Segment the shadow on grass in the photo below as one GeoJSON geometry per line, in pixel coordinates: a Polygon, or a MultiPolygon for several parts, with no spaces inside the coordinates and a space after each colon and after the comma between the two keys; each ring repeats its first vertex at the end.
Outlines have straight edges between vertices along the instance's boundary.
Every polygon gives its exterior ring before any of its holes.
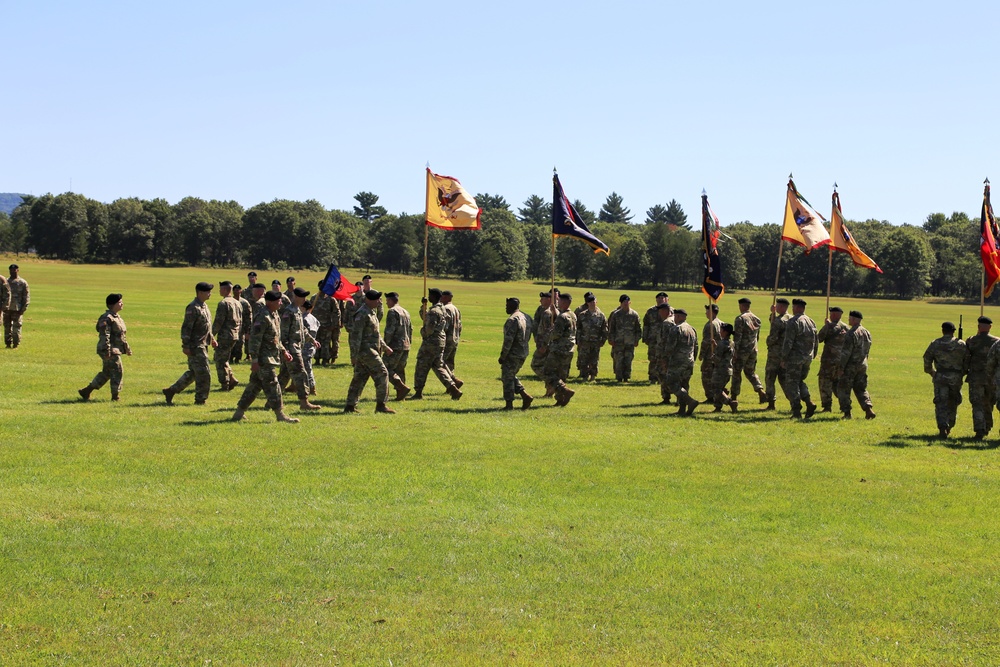
{"type": "MultiPolygon", "coordinates": [[[[733,413],[729,412],[714,413],[710,408],[706,410],[696,410],[688,419],[715,420],[734,423],[760,423],[783,422],[791,423],[793,421],[789,415],[779,413],[762,411],[733,413]]],[[[658,406],[651,406],[650,412],[633,412],[620,415],[625,417],[646,418],[655,417],[682,418],[677,413],[676,405],[658,406]]]]}
{"type": "Polygon", "coordinates": [[[444,411],[453,414],[501,414],[506,412],[515,413],[532,412],[538,409],[547,409],[561,407],[548,403],[540,404],[536,401],[527,411],[522,410],[517,402],[514,409],[510,411],[505,411],[502,406],[497,407],[459,408],[444,411]]]}
{"type": "MultiPolygon", "coordinates": [[[[85,401],[78,396],[74,398],[54,399],[39,402],[40,405],[60,405],[79,404],[83,405],[88,404],[94,404],[103,402],[98,399],[85,401]]],[[[111,402],[109,398],[107,402],[111,402]]]]}
{"type": "Polygon", "coordinates": [[[936,434],[927,434],[913,435],[895,434],[885,441],[873,444],[878,447],[900,448],[932,446],[936,445],[955,450],[986,451],[1000,448],[1000,441],[988,441],[978,440],[973,437],[957,438],[942,438],[936,434]]]}

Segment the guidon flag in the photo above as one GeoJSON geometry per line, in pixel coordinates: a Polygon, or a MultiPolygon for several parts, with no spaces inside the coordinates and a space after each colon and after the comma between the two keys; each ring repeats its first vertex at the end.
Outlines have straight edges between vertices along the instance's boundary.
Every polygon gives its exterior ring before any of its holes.
{"type": "Polygon", "coordinates": [[[782,239],[804,247],[807,254],[814,249],[831,243],[831,238],[823,224],[824,219],[797,190],[793,181],[789,177],[787,192],[787,196],[782,233],[782,239]]]}
{"type": "Polygon", "coordinates": [[[481,210],[474,199],[463,187],[458,179],[433,173],[428,167],[427,173],[426,222],[430,225],[444,229],[480,229],[480,220],[481,210]]]}
{"type": "Polygon", "coordinates": [[[997,238],[1000,234],[990,200],[990,185],[987,178],[985,185],[981,216],[981,257],[985,275],[983,291],[983,296],[988,298],[991,294],[998,281],[1000,281],[1000,259],[998,255],[997,238]]]}
{"type": "Polygon", "coordinates": [[[720,236],[720,222],[710,207],[707,194],[702,193],[702,248],[705,271],[702,290],[714,304],[724,293],[724,285],[722,281],[722,271],[721,260],[718,250],[718,243],[720,236]]]}
{"type": "Polygon", "coordinates": [[[848,253],[856,266],[875,270],[879,273],[883,272],[875,261],[862,251],[844,223],[839,195],[835,189],[832,196],[831,237],[831,247],[835,250],[848,253]]]}
{"type": "Polygon", "coordinates": [[[579,239],[592,247],[595,253],[602,252],[609,256],[609,248],[605,243],[592,234],[576,210],[566,196],[557,174],[553,174],[552,237],[564,236],[579,239]]]}
{"type": "Polygon", "coordinates": [[[342,275],[334,264],[331,264],[323,280],[321,291],[341,301],[347,300],[360,288],[349,281],[342,275]]]}

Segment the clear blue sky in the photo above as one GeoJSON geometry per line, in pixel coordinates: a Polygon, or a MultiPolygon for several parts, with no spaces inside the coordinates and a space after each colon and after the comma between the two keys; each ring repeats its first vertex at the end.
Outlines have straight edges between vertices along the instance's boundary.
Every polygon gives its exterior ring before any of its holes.
{"type": "Polygon", "coordinates": [[[533,193],[551,199],[551,168],[556,165],[568,194],[595,210],[616,190],[640,222],[649,206],[676,198],[696,222],[703,187],[723,224],[780,222],[789,171],[803,195],[828,216],[831,186],[838,181],[846,217],[919,224],[932,212],[978,214],[984,177],[1000,182],[995,131],[998,104],[996,38],[1000,5],[987,2],[629,2],[215,2],[6,2],[0,5],[5,98],[0,106],[0,190],[33,193],[75,191],[106,202],[123,196],[234,199],[247,206],[276,198],[317,199],[329,208],[350,209],[359,190],[374,191],[391,213],[423,211],[424,166],[460,178],[469,191],[502,194],[515,207],[533,193]]]}

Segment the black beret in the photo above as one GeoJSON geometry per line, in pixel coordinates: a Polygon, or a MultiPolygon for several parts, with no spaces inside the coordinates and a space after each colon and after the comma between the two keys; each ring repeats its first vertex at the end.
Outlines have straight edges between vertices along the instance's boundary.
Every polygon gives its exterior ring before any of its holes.
{"type": "Polygon", "coordinates": [[[248,278],[249,277],[253,277],[255,278],[257,277],[257,273],[255,271],[251,271],[247,273],[248,278]]]}
{"type": "Polygon", "coordinates": [[[738,303],[750,305],[751,304],[751,300],[749,298],[743,297],[738,300],[738,303]]]}
{"type": "Polygon", "coordinates": [[[733,333],[734,329],[733,325],[729,323],[723,323],[720,328],[722,332],[723,331],[727,332],[731,334],[733,333]]]}
{"type": "Polygon", "coordinates": [[[673,311],[675,315],[680,315],[687,316],[687,312],[685,309],[679,308],[680,309],[676,309],[673,311]]]}
{"type": "Polygon", "coordinates": [[[842,308],[838,306],[832,306],[834,307],[830,307],[829,312],[837,312],[842,313],[844,312],[842,308]]]}
{"type": "Polygon", "coordinates": [[[106,304],[109,308],[123,298],[123,295],[119,293],[110,293],[106,298],[106,304]]]}
{"type": "Polygon", "coordinates": [[[233,286],[233,290],[242,290],[242,286],[239,284],[234,284],[233,286]]]}
{"type": "Polygon", "coordinates": [[[441,292],[442,296],[453,296],[453,293],[449,290],[444,290],[441,292]]]}
{"type": "Polygon", "coordinates": [[[286,282],[295,282],[295,278],[293,276],[289,276],[286,278],[286,282]]]}
{"type": "Polygon", "coordinates": [[[669,304],[663,303],[660,304],[655,307],[659,310],[669,310],[670,307],[669,304]]]}
{"type": "Polygon", "coordinates": [[[371,300],[375,301],[381,298],[382,294],[381,292],[375,289],[370,289],[365,291],[364,295],[367,300],[371,300]]]}
{"type": "Polygon", "coordinates": [[[619,299],[620,304],[621,303],[625,301],[630,301],[630,297],[626,294],[622,294],[619,299]]]}
{"type": "Polygon", "coordinates": [[[257,282],[257,283],[252,284],[251,289],[257,289],[266,290],[266,287],[264,283],[257,282]]]}
{"type": "Polygon", "coordinates": [[[980,316],[977,320],[979,324],[991,324],[992,326],[992,321],[989,317],[985,316],[980,316]]]}
{"type": "Polygon", "coordinates": [[[227,280],[224,280],[219,283],[220,288],[221,287],[232,287],[232,282],[227,280]]]}
{"type": "Polygon", "coordinates": [[[214,285],[210,283],[204,282],[199,282],[196,286],[196,291],[211,291],[214,289],[214,285]]]}
{"type": "Polygon", "coordinates": [[[313,305],[310,301],[305,301],[307,302],[304,302],[302,307],[306,310],[308,310],[312,309],[313,305]]]}
{"type": "Polygon", "coordinates": [[[586,293],[585,291],[584,297],[585,301],[589,296],[595,296],[593,292],[591,291],[587,291],[586,293]]]}
{"type": "Polygon", "coordinates": [[[515,297],[510,297],[506,298],[506,304],[512,304],[518,307],[519,307],[520,303],[520,302],[519,298],[515,297]]]}
{"type": "Polygon", "coordinates": [[[372,279],[371,275],[364,275],[363,278],[363,280],[372,280],[372,279]]]}
{"type": "Polygon", "coordinates": [[[596,300],[596,296],[592,293],[587,293],[584,298],[585,302],[595,302],[596,300]]]}
{"type": "Polygon", "coordinates": [[[19,269],[19,266],[16,264],[12,264],[7,267],[11,270],[19,269]]]}
{"type": "Polygon", "coordinates": [[[789,300],[786,298],[782,297],[775,300],[777,304],[789,305],[789,300]]]}
{"type": "Polygon", "coordinates": [[[711,308],[712,312],[717,313],[719,312],[719,306],[716,304],[706,304],[705,307],[707,309],[711,308]]]}
{"type": "Polygon", "coordinates": [[[947,322],[942,323],[941,327],[943,331],[955,331],[956,327],[955,324],[949,321],[945,321],[947,322]]]}
{"type": "Polygon", "coordinates": [[[851,310],[848,316],[853,317],[859,319],[863,319],[863,316],[861,312],[856,310],[851,310]]]}
{"type": "Polygon", "coordinates": [[[309,296],[310,292],[301,287],[297,287],[292,291],[295,296],[303,298],[309,296]]]}
{"type": "Polygon", "coordinates": [[[668,294],[662,291],[657,294],[656,295],[657,298],[668,298],[668,294]]]}
{"type": "Polygon", "coordinates": [[[355,283],[356,288],[357,287],[360,287],[364,284],[360,281],[359,281],[355,283]]]}
{"type": "Polygon", "coordinates": [[[799,305],[804,306],[808,305],[806,301],[800,298],[796,298],[792,300],[792,304],[795,305],[799,305]]]}
{"type": "Polygon", "coordinates": [[[559,298],[565,300],[569,302],[572,302],[572,298],[571,294],[567,293],[563,293],[559,295],[559,298]]]}
{"type": "Polygon", "coordinates": [[[281,295],[272,291],[267,291],[264,297],[265,301],[280,301],[281,295]]]}
{"type": "Polygon", "coordinates": [[[398,300],[399,296],[397,292],[393,291],[385,293],[385,297],[388,299],[398,300]]]}
{"type": "Polygon", "coordinates": [[[273,280],[272,279],[271,285],[281,285],[281,281],[277,279],[273,280]]]}
{"type": "Polygon", "coordinates": [[[428,295],[435,295],[439,297],[443,294],[442,293],[440,289],[436,288],[429,288],[428,291],[428,295]]]}

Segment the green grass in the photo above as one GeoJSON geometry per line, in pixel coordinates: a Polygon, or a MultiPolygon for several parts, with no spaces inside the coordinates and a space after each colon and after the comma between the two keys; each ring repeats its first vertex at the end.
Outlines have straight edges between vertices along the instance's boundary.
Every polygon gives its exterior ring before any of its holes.
{"type": "MultiPolygon", "coordinates": [[[[580,385],[570,406],[503,413],[497,361],[505,295],[518,295],[532,313],[538,285],[433,283],[453,288],[466,326],[458,361],[466,396],[453,403],[431,376],[427,401],[396,404],[399,415],[375,415],[371,384],[362,398],[363,416],[341,414],[350,376],[347,364],[316,370],[322,411],[294,425],[276,424],[258,401],[245,424],[228,423],[239,393],[212,392],[207,406],[195,407],[190,389],[165,407],[160,390],[184,371],[178,325],[196,281],[245,280],[245,271],[78,266],[21,260],[32,294],[21,348],[0,355],[0,664],[373,664],[657,664],[712,665],[805,664],[992,665],[1000,662],[1000,569],[997,565],[1000,479],[996,439],[974,442],[967,402],[952,441],[936,440],[930,380],[922,371],[921,355],[944,319],[974,321],[976,307],[836,299],[843,308],[860,308],[874,337],[870,387],[879,419],[843,422],[830,414],[792,423],[783,400],[778,413],[765,413],[749,400],[746,412],[678,419],[658,402],[658,389],[643,383],[580,385]],[[109,291],[122,291],[133,356],[127,360],[122,404],[110,404],[107,387],[82,404],[75,394],[99,370],[94,325],[109,291]]],[[[400,291],[404,306],[416,315],[421,280],[376,274],[376,287],[400,291]]],[[[704,296],[675,293],[670,302],[701,314],[704,296]]],[[[619,291],[599,290],[600,305],[609,313],[619,291]]],[[[732,321],[736,296],[724,296],[722,319],[732,321]]],[[[640,312],[654,300],[649,292],[631,292],[640,312]]],[[[300,285],[314,285],[320,275],[294,271],[300,285]]],[[[639,351],[634,377],[645,376],[645,351],[639,351]]],[[[809,313],[821,320],[822,299],[812,297],[809,313]]],[[[770,296],[758,295],[754,311],[766,314],[770,296]]],[[[601,377],[612,374],[606,348],[601,377]]],[[[529,378],[528,391],[542,393],[541,383],[529,378]]],[[[263,282],[287,275],[262,271],[263,282]]]]}

